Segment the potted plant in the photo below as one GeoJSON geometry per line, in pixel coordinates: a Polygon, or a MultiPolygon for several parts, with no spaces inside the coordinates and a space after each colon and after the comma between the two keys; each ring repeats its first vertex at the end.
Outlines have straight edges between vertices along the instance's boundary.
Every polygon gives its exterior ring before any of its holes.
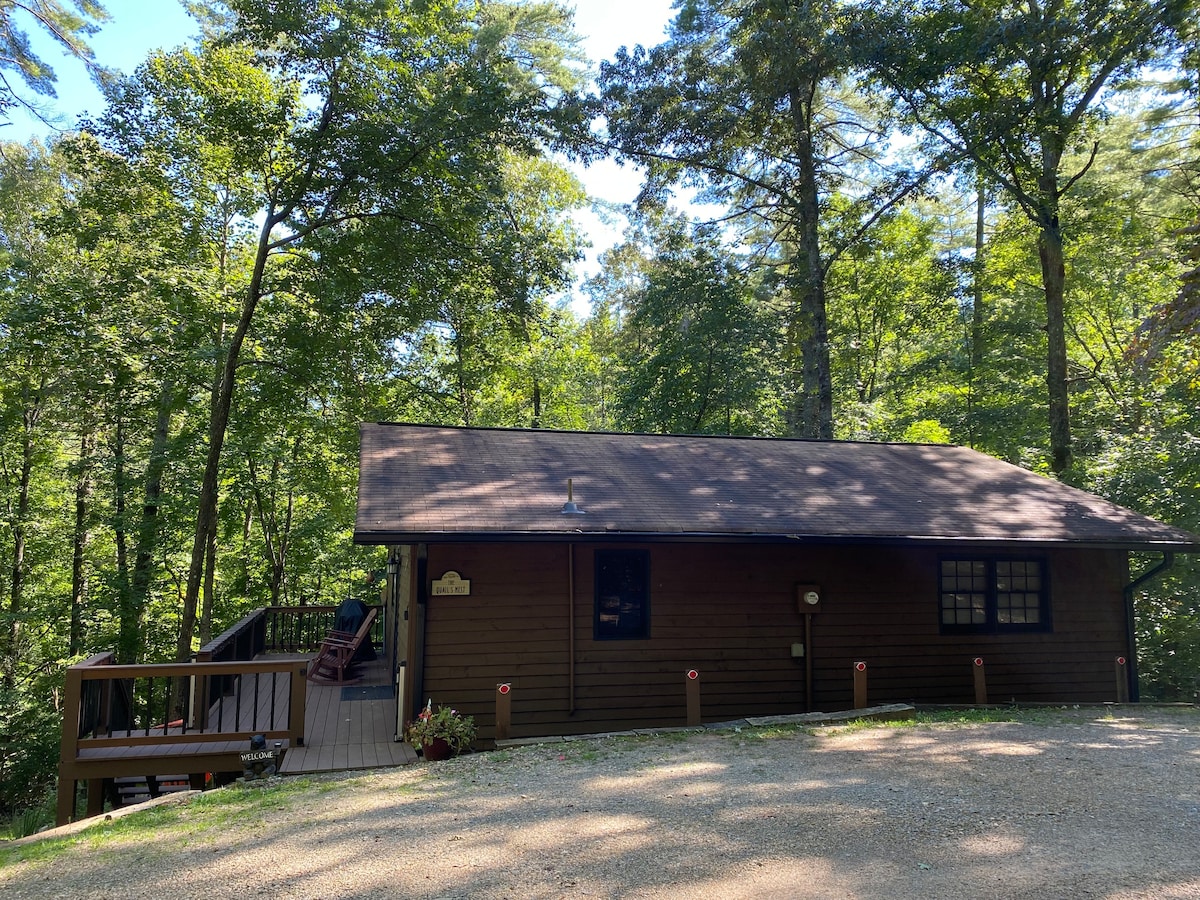
{"type": "Polygon", "coordinates": [[[441,706],[434,710],[431,699],[416,719],[410,722],[405,730],[405,740],[414,747],[420,747],[423,755],[428,760],[442,760],[458,755],[474,741],[477,731],[473,717],[460,715],[454,708],[441,706]]]}

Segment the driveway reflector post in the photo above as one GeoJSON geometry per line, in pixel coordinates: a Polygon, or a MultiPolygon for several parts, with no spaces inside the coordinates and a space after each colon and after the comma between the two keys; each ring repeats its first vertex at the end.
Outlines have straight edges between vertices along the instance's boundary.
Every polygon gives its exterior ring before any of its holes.
{"type": "Polygon", "coordinates": [[[1129,681],[1127,665],[1127,659],[1123,656],[1117,656],[1115,662],[1116,694],[1118,703],[1129,703],[1129,681]]]}
{"type": "Polygon", "coordinates": [[[696,669],[689,669],[686,674],[686,693],[687,713],[686,724],[690,727],[701,726],[700,684],[699,673],[696,669]]]}
{"type": "Polygon", "coordinates": [[[984,661],[982,657],[975,657],[973,661],[973,665],[975,696],[975,703],[978,705],[987,705],[988,699],[984,661]]]}
{"type": "Polygon", "coordinates": [[[495,741],[504,740],[508,738],[511,721],[511,684],[507,683],[497,684],[495,727],[495,741]]]}
{"type": "Polygon", "coordinates": [[[859,709],[866,708],[868,704],[867,675],[867,665],[865,661],[859,661],[854,663],[853,669],[854,689],[854,708],[859,709]]]}

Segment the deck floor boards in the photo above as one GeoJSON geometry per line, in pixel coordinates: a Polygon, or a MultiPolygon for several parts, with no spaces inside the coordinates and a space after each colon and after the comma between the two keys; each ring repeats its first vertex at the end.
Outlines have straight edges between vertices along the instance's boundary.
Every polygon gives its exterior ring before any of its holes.
{"type": "MultiPolygon", "coordinates": [[[[308,683],[306,687],[305,741],[302,747],[287,746],[280,769],[282,775],[406,765],[418,759],[411,747],[395,741],[396,699],[343,699],[343,685],[308,683]]],[[[280,674],[238,680],[238,694],[231,693],[213,702],[209,730],[218,731],[218,718],[227,732],[236,718],[239,731],[270,731],[270,722],[286,722],[290,691],[290,678],[280,674]]],[[[187,768],[187,757],[227,753],[232,763],[240,764],[234,755],[248,749],[245,741],[211,740],[162,745],[151,744],[80,748],[78,760],[151,759],[176,758],[181,771],[187,768]]],[[[391,682],[385,659],[359,665],[359,679],[349,687],[353,689],[388,686],[391,682]]],[[[177,727],[167,729],[168,734],[184,733],[177,727]]],[[[298,660],[309,658],[312,654],[290,656],[298,660]]],[[[143,731],[133,731],[132,736],[143,735],[143,731]]],[[[151,733],[163,733],[161,727],[151,733]]]]}
{"type": "Polygon", "coordinates": [[[353,685],[321,684],[309,683],[305,727],[305,746],[289,748],[279,770],[286,775],[405,765],[414,762],[417,757],[411,748],[394,740],[396,713],[396,699],[342,699],[343,687],[350,687],[348,694],[353,695],[356,688],[388,686],[391,682],[385,659],[381,659],[360,666],[361,677],[353,685]]]}

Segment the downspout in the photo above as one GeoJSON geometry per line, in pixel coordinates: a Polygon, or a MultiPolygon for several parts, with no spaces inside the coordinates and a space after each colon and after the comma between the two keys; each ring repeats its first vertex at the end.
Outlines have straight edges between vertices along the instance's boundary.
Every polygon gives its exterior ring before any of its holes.
{"type": "Polygon", "coordinates": [[[1129,695],[1131,702],[1138,703],[1140,699],[1135,626],[1134,593],[1139,587],[1172,567],[1174,563],[1174,551],[1163,551],[1163,559],[1156,565],[1136,578],[1124,588],[1128,651],[1127,659],[1128,661],[1129,695]]]}
{"type": "Polygon", "coordinates": [[[576,710],[575,703],[575,590],[574,567],[574,543],[568,543],[568,631],[568,665],[569,715],[573,715],[576,710]]]}
{"type": "Polygon", "coordinates": [[[423,706],[425,661],[426,613],[428,599],[427,582],[427,544],[417,544],[415,551],[415,596],[410,604],[413,614],[409,623],[409,641],[410,651],[407,662],[408,676],[412,684],[412,704],[406,713],[410,717],[415,717],[419,709],[423,706]]]}

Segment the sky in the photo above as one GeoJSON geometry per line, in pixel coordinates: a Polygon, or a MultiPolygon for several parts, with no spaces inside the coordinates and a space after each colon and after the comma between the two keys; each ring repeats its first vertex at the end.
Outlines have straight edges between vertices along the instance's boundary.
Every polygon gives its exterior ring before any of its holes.
{"type": "MultiPolygon", "coordinates": [[[[90,41],[98,63],[130,74],[151,50],[185,43],[196,32],[193,21],[175,0],[102,0],[111,17],[90,41]]],[[[611,59],[620,46],[660,44],[673,13],[671,0],[575,0],[575,28],[583,40],[584,50],[596,68],[601,60],[611,59]]],[[[70,128],[81,113],[99,114],[103,104],[99,93],[79,62],[63,55],[28,22],[23,22],[34,42],[35,50],[56,72],[58,98],[49,102],[49,111],[60,127],[70,128]]],[[[603,160],[587,168],[571,166],[593,198],[612,203],[628,203],[634,198],[641,183],[637,170],[603,160]]],[[[583,210],[575,218],[593,245],[577,269],[577,296],[574,305],[579,313],[586,312],[586,304],[578,298],[578,281],[598,271],[597,256],[620,239],[622,224],[602,220],[594,211],[583,210]]],[[[1,139],[23,141],[35,136],[45,139],[52,129],[22,114],[14,114],[12,124],[0,128],[1,139]]]]}

